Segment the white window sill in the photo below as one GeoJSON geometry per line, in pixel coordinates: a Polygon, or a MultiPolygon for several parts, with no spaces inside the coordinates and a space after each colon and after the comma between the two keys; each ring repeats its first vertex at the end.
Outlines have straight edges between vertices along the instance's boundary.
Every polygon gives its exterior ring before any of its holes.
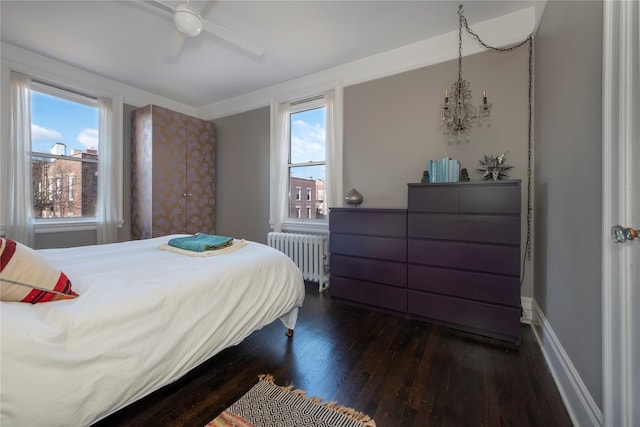
{"type": "MultiPolygon", "coordinates": [[[[298,233],[324,234],[328,234],[328,221],[285,221],[282,225],[283,231],[287,232],[298,233]]],[[[273,223],[271,223],[271,227],[273,230],[273,223]]]]}
{"type": "MultiPolygon", "coordinates": [[[[97,230],[97,222],[96,218],[87,218],[83,219],[75,218],[69,218],[67,219],[58,219],[36,220],[34,223],[34,230],[36,234],[76,231],[97,230]]],[[[118,228],[122,227],[124,222],[123,220],[118,220],[118,228]]]]}

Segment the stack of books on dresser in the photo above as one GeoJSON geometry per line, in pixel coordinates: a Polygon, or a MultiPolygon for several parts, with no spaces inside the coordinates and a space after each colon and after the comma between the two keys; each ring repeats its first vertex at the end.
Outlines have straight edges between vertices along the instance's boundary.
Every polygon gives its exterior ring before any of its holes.
{"type": "Polygon", "coordinates": [[[454,159],[450,159],[449,157],[445,157],[440,160],[429,160],[428,168],[429,172],[429,183],[458,182],[460,173],[460,162],[454,159]]]}

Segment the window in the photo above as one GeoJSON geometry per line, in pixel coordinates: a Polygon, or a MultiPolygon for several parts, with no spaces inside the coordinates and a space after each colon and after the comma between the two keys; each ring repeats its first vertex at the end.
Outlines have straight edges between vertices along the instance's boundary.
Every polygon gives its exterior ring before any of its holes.
{"type": "Polygon", "coordinates": [[[31,122],[32,144],[31,162],[33,197],[33,211],[35,219],[69,218],[74,217],[95,217],[98,187],[97,179],[98,163],[98,108],[97,99],[41,83],[31,82],[31,122]],[[81,189],[75,198],[74,189],[76,185],[81,189]]]}
{"type": "MultiPolygon", "coordinates": [[[[301,201],[300,187],[306,187],[306,193],[304,209],[310,208],[312,189],[315,193],[316,183],[324,181],[326,168],[326,103],[323,97],[301,102],[290,104],[289,137],[289,160],[288,164],[289,176],[289,188],[296,188],[296,201],[301,201]]],[[[319,206],[312,211],[319,215],[308,215],[305,219],[322,219],[326,217],[326,206],[319,206]]],[[[300,218],[300,216],[291,215],[290,218],[300,218]]]]}
{"type": "MultiPolygon", "coordinates": [[[[72,70],[63,78],[67,83],[48,78],[45,70],[40,77],[27,75],[22,71],[10,70],[10,108],[2,112],[2,125],[10,128],[10,137],[1,139],[0,178],[5,196],[0,199],[0,231],[4,224],[5,235],[30,246],[35,244],[35,233],[63,232],[95,229],[97,243],[115,242],[118,238],[117,227],[123,223],[122,176],[123,98],[121,94],[93,86],[89,93],[77,85],[88,75],[79,70],[72,70]]],[[[104,81],[106,88],[110,82],[104,81]]]]}
{"type": "Polygon", "coordinates": [[[272,114],[270,199],[271,203],[270,224],[275,231],[315,232],[326,232],[328,227],[328,212],[333,200],[335,206],[340,206],[342,197],[342,138],[341,133],[342,125],[341,86],[337,85],[331,90],[311,96],[303,96],[294,101],[279,102],[273,99],[271,107],[272,114]],[[304,188],[304,196],[300,191],[304,188]]]}
{"type": "Polygon", "coordinates": [[[62,191],[62,177],[61,175],[57,175],[55,181],[56,181],[56,185],[55,187],[56,193],[55,200],[59,200],[61,199],[62,191]]]}
{"type": "MultiPolygon", "coordinates": [[[[54,186],[54,179],[55,178],[51,177],[44,176],[42,180],[48,182],[48,188],[46,196],[46,199],[50,201],[51,202],[53,202],[54,198],[53,197],[55,191],[54,186]]],[[[40,185],[37,186],[40,188],[40,185]]]]}
{"type": "Polygon", "coordinates": [[[68,200],[71,202],[75,201],[74,200],[74,181],[75,177],[73,173],[69,175],[68,180],[69,178],[68,185],[68,200]]]}

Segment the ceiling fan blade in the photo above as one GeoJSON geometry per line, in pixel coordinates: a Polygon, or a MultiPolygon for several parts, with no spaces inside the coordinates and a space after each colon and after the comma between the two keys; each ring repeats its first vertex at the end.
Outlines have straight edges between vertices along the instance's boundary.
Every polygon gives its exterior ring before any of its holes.
{"type": "Polygon", "coordinates": [[[141,3],[146,4],[147,4],[151,6],[164,11],[172,14],[175,12],[175,8],[168,4],[160,0],[154,0],[150,1],[146,1],[141,3]]]}
{"type": "Polygon", "coordinates": [[[201,15],[202,11],[209,5],[210,1],[191,1],[187,0],[187,8],[194,12],[196,14],[201,15]]]}
{"type": "Polygon", "coordinates": [[[172,57],[177,56],[181,49],[185,39],[185,37],[179,30],[175,29],[172,34],[167,43],[165,50],[167,56],[172,57]]]}
{"type": "Polygon", "coordinates": [[[241,36],[234,32],[226,28],[208,21],[203,20],[204,31],[205,31],[215,36],[225,40],[257,56],[261,56],[264,54],[265,48],[258,44],[241,36]]]}

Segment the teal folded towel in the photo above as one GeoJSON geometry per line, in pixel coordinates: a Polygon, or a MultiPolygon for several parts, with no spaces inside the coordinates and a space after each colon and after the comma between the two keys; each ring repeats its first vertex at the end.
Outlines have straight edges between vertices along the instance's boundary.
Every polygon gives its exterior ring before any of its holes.
{"type": "Polygon", "coordinates": [[[203,233],[198,233],[192,236],[175,238],[169,240],[168,244],[171,246],[182,249],[198,252],[221,249],[229,246],[233,243],[233,239],[234,238],[216,235],[211,235],[203,233]]]}

